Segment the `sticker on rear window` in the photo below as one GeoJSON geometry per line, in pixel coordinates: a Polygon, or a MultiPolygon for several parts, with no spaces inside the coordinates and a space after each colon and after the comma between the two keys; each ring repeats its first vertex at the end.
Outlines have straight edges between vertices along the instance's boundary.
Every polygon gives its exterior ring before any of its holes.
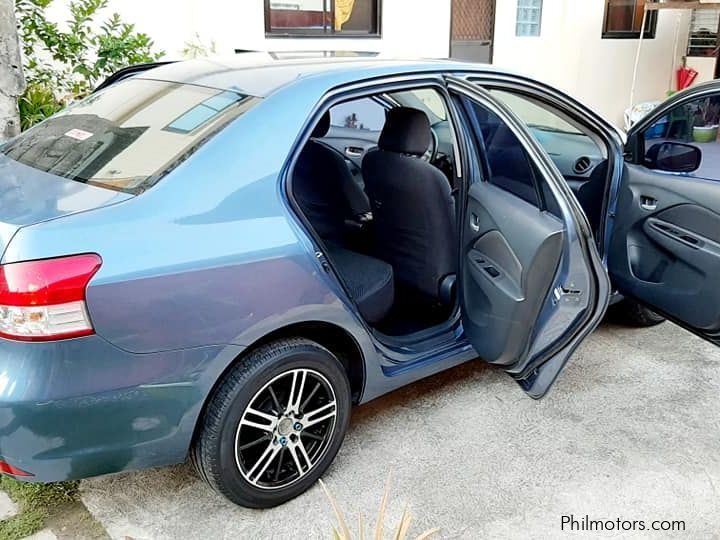
{"type": "Polygon", "coordinates": [[[80,141],[84,141],[88,139],[93,136],[93,133],[89,132],[79,129],[75,128],[68,131],[63,135],[80,141]]]}

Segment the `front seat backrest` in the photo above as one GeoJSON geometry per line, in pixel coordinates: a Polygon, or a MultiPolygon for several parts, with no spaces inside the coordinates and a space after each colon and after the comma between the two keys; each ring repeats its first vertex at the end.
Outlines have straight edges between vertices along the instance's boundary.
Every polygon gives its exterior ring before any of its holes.
{"type": "Polygon", "coordinates": [[[425,113],[417,109],[400,107],[388,110],[386,122],[379,139],[377,150],[367,153],[362,162],[362,171],[374,218],[375,254],[393,266],[396,281],[435,300],[441,299],[441,283],[445,277],[456,273],[456,227],[454,203],[450,186],[447,179],[440,170],[420,158],[430,146],[432,136],[429,121],[425,113]]]}
{"type": "Polygon", "coordinates": [[[325,136],[330,128],[330,115],[328,111],[319,122],[301,153],[296,164],[293,179],[293,193],[303,213],[321,238],[342,243],[344,239],[345,221],[354,219],[360,214],[370,211],[365,193],[353,177],[342,155],[317,139],[325,136]]]}

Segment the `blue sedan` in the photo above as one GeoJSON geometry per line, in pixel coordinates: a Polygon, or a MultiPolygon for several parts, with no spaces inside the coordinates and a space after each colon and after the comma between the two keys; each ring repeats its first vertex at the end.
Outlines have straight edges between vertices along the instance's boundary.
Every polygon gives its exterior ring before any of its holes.
{"type": "Polygon", "coordinates": [[[544,396],[578,345],[597,326],[610,302],[618,302],[636,324],[655,324],[668,317],[717,344],[720,333],[720,185],[698,175],[702,150],[668,131],[657,133],[678,108],[719,95],[718,85],[703,86],[678,95],[639,124],[627,137],[570,97],[542,83],[484,66],[443,61],[399,61],[374,58],[278,59],[268,54],[244,54],[227,61],[205,60],[136,67],[118,74],[95,93],[0,147],[0,472],[24,481],[48,482],[176,463],[190,457],[202,478],[233,502],[254,508],[281,504],[308,489],[330,467],[347,431],[352,406],[477,357],[504,370],[534,399],[544,396]]]}

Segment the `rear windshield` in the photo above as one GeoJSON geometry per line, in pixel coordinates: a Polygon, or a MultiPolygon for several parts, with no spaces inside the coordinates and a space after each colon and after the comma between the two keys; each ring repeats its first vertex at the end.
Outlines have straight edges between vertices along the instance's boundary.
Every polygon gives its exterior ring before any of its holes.
{"type": "Polygon", "coordinates": [[[261,98],[245,95],[237,91],[221,90],[184,84],[140,79],[129,79],[118,83],[81,101],[22,134],[1,148],[2,153],[26,165],[62,177],[123,192],[138,193],[148,188],[200,145],[229,122],[251,108],[261,98]]]}

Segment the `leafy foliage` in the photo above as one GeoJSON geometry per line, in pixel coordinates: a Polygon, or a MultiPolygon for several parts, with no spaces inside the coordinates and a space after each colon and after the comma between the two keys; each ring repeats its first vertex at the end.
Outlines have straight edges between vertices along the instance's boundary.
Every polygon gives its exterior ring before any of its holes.
{"type": "Polygon", "coordinates": [[[47,513],[40,510],[29,510],[5,520],[0,521],[0,538],[7,540],[19,540],[24,539],[43,529],[47,513]]]}
{"type": "Polygon", "coordinates": [[[99,82],[119,69],[130,65],[155,61],[162,57],[164,53],[153,53],[153,42],[149,36],[135,31],[134,25],[122,21],[116,12],[98,26],[96,19],[100,11],[108,7],[108,0],[71,0],[69,4],[70,16],[65,30],[47,18],[46,10],[54,0],[16,0],[16,10],[24,58],[23,65],[28,86],[40,85],[45,88],[53,88],[57,96],[63,99],[74,99],[86,96],[99,82]]]}
{"type": "Polygon", "coordinates": [[[198,33],[195,33],[192,39],[185,42],[183,49],[181,51],[182,57],[189,59],[194,59],[206,57],[216,54],[217,50],[216,42],[212,39],[209,44],[205,44],[198,33]]]}
{"type": "Polygon", "coordinates": [[[39,84],[33,84],[28,87],[23,95],[18,100],[18,105],[21,121],[21,129],[26,130],[62,109],[64,105],[62,101],[57,99],[53,91],[45,85],[39,84]]]}
{"type": "Polygon", "coordinates": [[[720,101],[715,97],[707,97],[696,102],[695,105],[693,125],[697,127],[716,126],[720,123],[720,101]]]}

